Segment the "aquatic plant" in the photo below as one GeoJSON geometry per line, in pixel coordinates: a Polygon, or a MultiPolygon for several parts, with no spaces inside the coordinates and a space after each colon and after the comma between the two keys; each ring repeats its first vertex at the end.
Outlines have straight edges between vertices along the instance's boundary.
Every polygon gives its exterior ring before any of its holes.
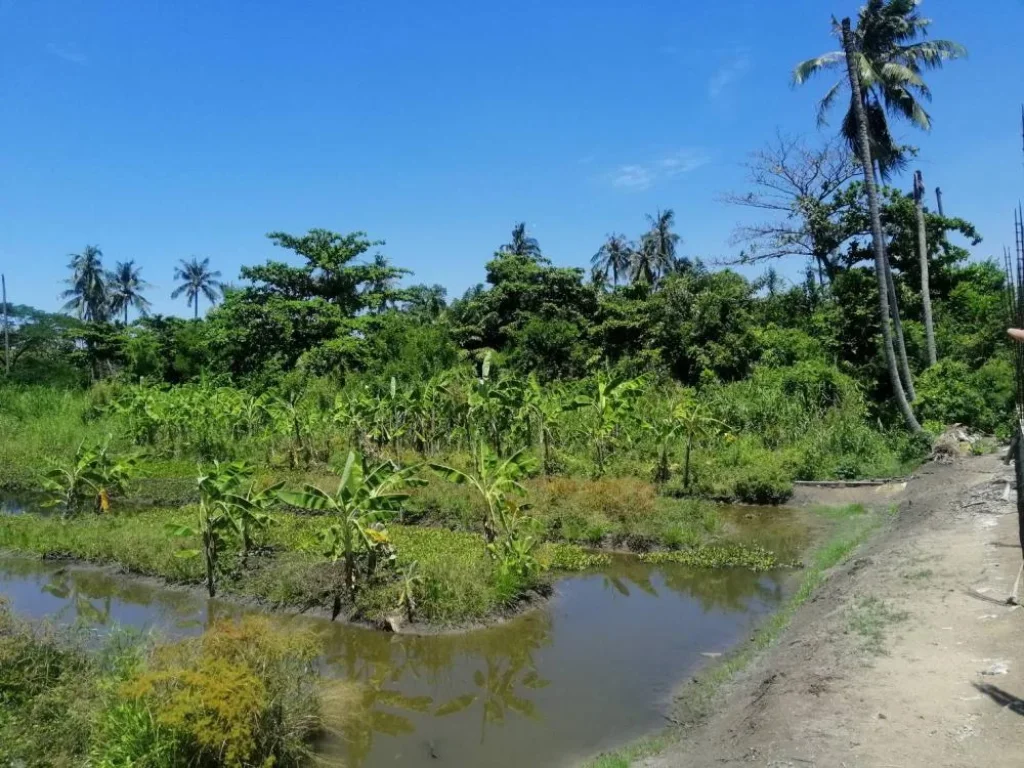
{"type": "Polygon", "coordinates": [[[759,547],[751,547],[734,544],[727,545],[708,545],[690,549],[651,552],[638,555],[642,561],[653,564],[671,563],[700,568],[720,568],[735,567],[758,571],[763,571],[785,566],[774,553],[759,547]]]}

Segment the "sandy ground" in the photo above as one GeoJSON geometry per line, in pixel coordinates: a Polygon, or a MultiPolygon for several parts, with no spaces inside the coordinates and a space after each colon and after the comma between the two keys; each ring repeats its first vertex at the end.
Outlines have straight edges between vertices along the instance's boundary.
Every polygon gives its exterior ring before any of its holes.
{"type": "Polygon", "coordinates": [[[1013,471],[994,456],[964,459],[952,465],[928,464],[903,487],[863,489],[827,500],[828,490],[815,490],[808,501],[853,501],[856,497],[901,506],[898,520],[840,566],[812,600],[802,607],[778,642],[721,692],[722,700],[710,719],[688,730],[673,748],[640,764],[646,768],[668,768],[677,766],[864,767],[868,768],[947,767],[1024,768],[1024,608],[1000,604],[1010,593],[1021,562],[1014,497],[1008,487],[1013,471]]]}

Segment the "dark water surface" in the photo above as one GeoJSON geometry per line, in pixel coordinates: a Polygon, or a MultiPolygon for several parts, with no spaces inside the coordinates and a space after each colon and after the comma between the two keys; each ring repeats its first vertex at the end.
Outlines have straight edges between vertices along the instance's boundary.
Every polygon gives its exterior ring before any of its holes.
{"type": "MultiPolygon", "coordinates": [[[[782,602],[787,572],[756,574],[739,570],[713,571],[649,566],[623,556],[598,573],[570,577],[558,582],[555,599],[547,606],[499,626],[462,634],[427,636],[392,635],[306,617],[274,616],[273,621],[314,631],[324,640],[325,673],[356,683],[355,692],[327,705],[345,710],[330,713],[343,723],[342,732],[320,745],[323,754],[342,758],[346,766],[497,766],[560,766],[618,745],[661,725],[675,685],[708,659],[701,654],[723,652],[746,637],[756,623],[782,602]]],[[[7,557],[0,560],[0,590],[20,615],[65,623],[82,622],[102,632],[117,625],[156,630],[170,636],[198,633],[212,620],[253,610],[93,569],[7,557]]],[[[771,522],[778,546],[799,547],[809,533],[804,520],[773,509],[771,521],[746,516],[754,513],[745,509],[731,522],[739,530],[771,522]]]]}

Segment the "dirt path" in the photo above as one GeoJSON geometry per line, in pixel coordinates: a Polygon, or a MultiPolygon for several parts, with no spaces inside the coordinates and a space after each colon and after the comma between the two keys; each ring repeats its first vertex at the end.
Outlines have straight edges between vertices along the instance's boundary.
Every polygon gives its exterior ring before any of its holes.
{"type": "Polygon", "coordinates": [[[723,766],[913,768],[1024,767],[1024,610],[981,600],[968,589],[1000,601],[1009,595],[1021,561],[1014,502],[1003,499],[1013,471],[994,456],[966,459],[954,465],[927,465],[891,501],[901,504],[898,521],[851,558],[798,613],[779,641],[722,692],[723,699],[709,720],[689,731],[665,753],[640,763],[645,768],[685,766],[723,766]]]}

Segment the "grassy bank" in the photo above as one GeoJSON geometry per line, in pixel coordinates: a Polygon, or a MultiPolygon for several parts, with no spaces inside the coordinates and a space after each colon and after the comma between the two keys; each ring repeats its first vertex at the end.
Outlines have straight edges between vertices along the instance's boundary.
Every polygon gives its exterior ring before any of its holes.
{"type": "MultiPolygon", "coordinates": [[[[448,626],[479,622],[514,609],[529,592],[546,590],[547,573],[589,569],[602,564],[602,557],[568,542],[550,542],[539,546],[534,555],[540,569],[535,573],[510,572],[488,555],[483,536],[437,527],[392,524],[387,530],[394,559],[342,606],[345,616],[379,624],[403,607],[403,590],[410,587],[415,604],[415,620],[433,625],[448,626]],[[403,575],[415,563],[417,577],[411,585],[403,575]]],[[[188,507],[181,509],[156,508],[113,515],[84,515],[68,520],[31,513],[0,518],[0,549],[52,559],[64,558],[115,566],[130,574],[157,577],[174,584],[201,586],[205,576],[200,558],[182,556],[200,546],[197,536],[172,537],[168,530],[191,523],[196,512],[188,507]]],[[[220,567],[219,588],[222,594],[244,599],[255,599],[272,607],[306,611],[331,611],[342,566],[322,556],[320,536],[325,517],[279,513],[261,535],[244,564],[236,551],[224,554],[220,567]]],[[[710,546],[684,550],[694,565],[706,567],[742,566],[761,570],[779,565],[771,554],[742,548],[710,546]]]]}
{"type": "MultiPolygon", "coordinates": [[[[830,569],[846,560],[884,521],[881,514],[867,510],[858,504],[846,507],[821,509],[816,512],[832,519],[836,527],[829,539],[814,551],[801,575],[799,585],[792,597],[755,632],[750,642],[720,662],[700,673],[679,695],[683,721],[694,722],[707,715],[722,686],[742,671],[762,652],[776,642],[800,608],[828,578],[830,569]]],[[[676,729],[668,729],[614,751],[603,754],[586,763],[586,768],[630,768],[635,762],[659,753],[677,740],[679,734],[676,729]]]]}
{"type": "Polygon", "coordinates": [[[211,766],[269,765],[291,768],[311,763],[310,742],[325,727],[320,714],[321,684],[313,662],[318,646],[304,633],[274,631],[265,620],[251,618],[237,624],[223,623],[208,630],[202,637],[173,643],[137,640],[118,634],[98,649],[86,649],[84,636],[18,621],[0,602],[0,763],[34,768],[90,765],[105,768],[128,765],[168,768],[184,765],[211,766]]]}
{"type": "MultiPolygon", "coordinates": [[[[345,613],[370,622],[380,621],[398,608],[401,585],[394,572],[416,560],[422,580],[416,584],[419,619],[441,625],[479,620],[513,606],[532,585],[513,578],[504,579],[487,556],[482,536],[433,528],[393,525],[388,529],[396,555],[395,569],[381,572],[381,578],[359,590],[353,603],[344,606],[345,613]]],[[[130,574],[158,577],[174,584],[201,585],[205,577],[201,559],[181,555],[198,547],[197,537],[171,537],[168,527],[191,524],[195,511],[187,509],[153,509],[114,516],[84,516],[71,520],[28,514],[0,519],[0,549],[31,554],[52,559],[67,558],[115,566],[130,574]]],[[[235,553],[226,553],[221,564],[219,587],[223,594],[244,598],[254,598],[275,607],[303,610],[331,609],[341,566],[320,555],[319,534],[325,523],[320,517],[278,514],[244,567],[235,553]]]]}

